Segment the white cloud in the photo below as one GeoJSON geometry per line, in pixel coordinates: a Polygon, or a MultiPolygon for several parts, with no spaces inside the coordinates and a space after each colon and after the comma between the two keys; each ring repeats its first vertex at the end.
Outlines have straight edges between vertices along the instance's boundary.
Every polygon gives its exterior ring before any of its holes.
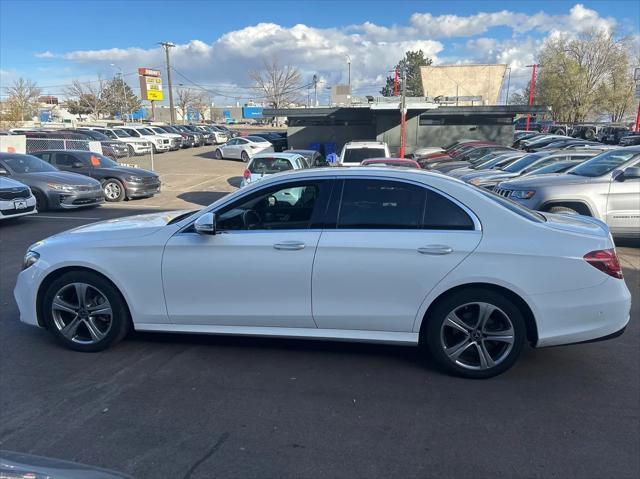
{"type": "MultiPolygon", "coordinates": [[[[209,43],[199,39],[177,45],[171,52],[173,66],[185,76],[174,74],[173,81],[187,85],[190,79],[222,94],[237,94],[236,85],[249,85],[249,70],[260,68],[262,60],[274,56],[282,63],[297,65],[307,82],[315,73],[325,80],[324,86],[347,81],[347,54],[351,58],[352,86],[360,93],[376,92],[390,70],[406,51],[420,49],[437,64],[444,62],[459,63],[463,62],[506,63],[511,65],[513,77],[524,76],[525,66],[532,63],[545,35],[565,34],[572,35],[590,28],[612,30],[617,22],[577,3],[565,14],[553,15],[543,12],[530,15],[513,11],[481,12],[469,16],[451,15],[435,16],[429,13],[414,13],[405,25],[380,26],[371,22],[332,28],[319,28],[301,24],[287,27],[274,23],[260,23],[226,33],[209,43]],[[495,27],[510,28],[512,37],[499,40],[485,34],[495,27]],[[468,38],[461,51],[444,48],[448,38],[468,38]]],[[[113,62],[126,72],[135,72],[138,67],[163,68],[165,55],[161,47],[149,48],[130,47],[95,50],[80,50],[58,54],[47,51],[35,55],[41,58],[61,58],[85,69],[97,72],[110,71],[108,65],[113,62]]],[[[245,87],[242,94],[250,96],[253,92],[245,87]]]]}

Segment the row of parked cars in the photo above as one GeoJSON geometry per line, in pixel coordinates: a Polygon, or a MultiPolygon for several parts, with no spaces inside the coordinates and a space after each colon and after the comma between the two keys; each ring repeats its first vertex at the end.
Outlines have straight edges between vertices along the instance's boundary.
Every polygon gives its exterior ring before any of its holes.
{"type": "Polygon", "coordinates": [[[527,129],[526,120],[526,116],[518,119],[513,123],[516,130],[531,132],[546,133],[562,135],[585,140],[595,141],[606,144],[628,146],[636,145],[640,144],[640,132],[634,130],[632,126],[619,124],[603,124],[599,123],[583,124],[558,124],[551,120],[539,120],[531,118],[527,129]]]}

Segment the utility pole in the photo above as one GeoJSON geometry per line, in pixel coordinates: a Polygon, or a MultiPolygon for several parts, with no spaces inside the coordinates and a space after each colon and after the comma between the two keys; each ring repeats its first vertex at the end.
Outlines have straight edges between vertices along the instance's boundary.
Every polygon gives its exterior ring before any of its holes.
{"type": "MultiPolygon", "coordinates": [[[[529,107],[533,105],[533,98],[535,86],[537,63],[532,65],[528,65],[528,67],[532,67],[532,75],[530,83],[529,101],[528,103],[529,107]]],[[[525,131],[529,131],[530,123],[530,111],[527,116],[525,127],[525,131]]]]}
{"type": "Polygon", "coordinates": [[[506,92],[506,96],[505,105],[508,105],[509,103],[509,98],[510,80],[511,72],[511,68],[509,65],[508,70],[508,79],[506,92]]]}
{"type": "Polygon", "coordinates": [[[313,78],[314,92],[314,107],[317,107],[318,105],[317,92],[318,76],[314,74],[313,78]]]}
{"type": "Polygon", "coordinates": [[[398,96],[398,68],[395,68],[394,71],[394,96],[398,96]]]}
{"type": "Polygon", "coordinates": [[[406,111],[407,113],[406,104],[406,68],[403,68],[402,75],[402,89],[400,106],[401,112],[401,129],[400,148],[400,152],[399,154],[400,158],[404,158],[405,152],[406,121],[406,111]]]}
{"type": "Polygon", "coordinates": [[[176,120],[173,100],[172,87],[171,75],[170,56],[169,52],[170,48],[176,47],[174,43],[168,42],[161,42],[159,43],[165,50],[166,59],[167,79],[168,84],[169,100],[170,114],[171,124],[175,124],[176,120]]]}
{"type": "Polygon", "coordinates": [[[348,70],[348,78],[349,94],[351,94],[351,59],[349,55],[347,55],[346,58],[347,58],[348,70]]]}

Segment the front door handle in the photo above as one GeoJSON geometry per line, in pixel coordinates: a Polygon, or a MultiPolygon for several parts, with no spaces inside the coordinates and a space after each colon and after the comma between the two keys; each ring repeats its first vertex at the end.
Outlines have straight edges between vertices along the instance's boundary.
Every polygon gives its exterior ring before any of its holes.
{"type": "Polygon", "coordinates": [[[449,254],[453,252],[453,248],[449,246],[445,245],[429,245],[427,246],[418,248],[418,252],[421,254],[434,255],[444,255],[449,254]]]}
{"type": "Polygon", "coordinates": [[[284,241],[286,242],[277,243],[273,245],[274,248],[278,250],[301,250],[305,248],[305,243],[296,241],[284,241]]]}

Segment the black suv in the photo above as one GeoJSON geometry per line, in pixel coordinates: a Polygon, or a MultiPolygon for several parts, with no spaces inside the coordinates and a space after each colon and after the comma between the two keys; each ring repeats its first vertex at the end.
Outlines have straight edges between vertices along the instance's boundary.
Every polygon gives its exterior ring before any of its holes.
{"type": "Polygon", "coordinates": [[[116,160],[119,158],[128,157],[129,152],[126,144],[120,141],[114,140],[102,133],[97,131],[89,130],[65,129],[67,130],[59,130],[63,136],[69,134],[73,134],[74,136],[78,136],[88,141],[97,141],[101,144],[104,155],[116,160]]]}
{"type": "Polygon", "coordinates": [[[139,197],[149,197],[159,193],[161,184],[159,176],[154,172],[138,168],[125,167],[105,156],[94,152],[78,150],[47,150],[33,153],[33,155],[51,164],[60,170],[82,174],[93,178],[101,182],[106,201],[114,202],[139,197]]]}

